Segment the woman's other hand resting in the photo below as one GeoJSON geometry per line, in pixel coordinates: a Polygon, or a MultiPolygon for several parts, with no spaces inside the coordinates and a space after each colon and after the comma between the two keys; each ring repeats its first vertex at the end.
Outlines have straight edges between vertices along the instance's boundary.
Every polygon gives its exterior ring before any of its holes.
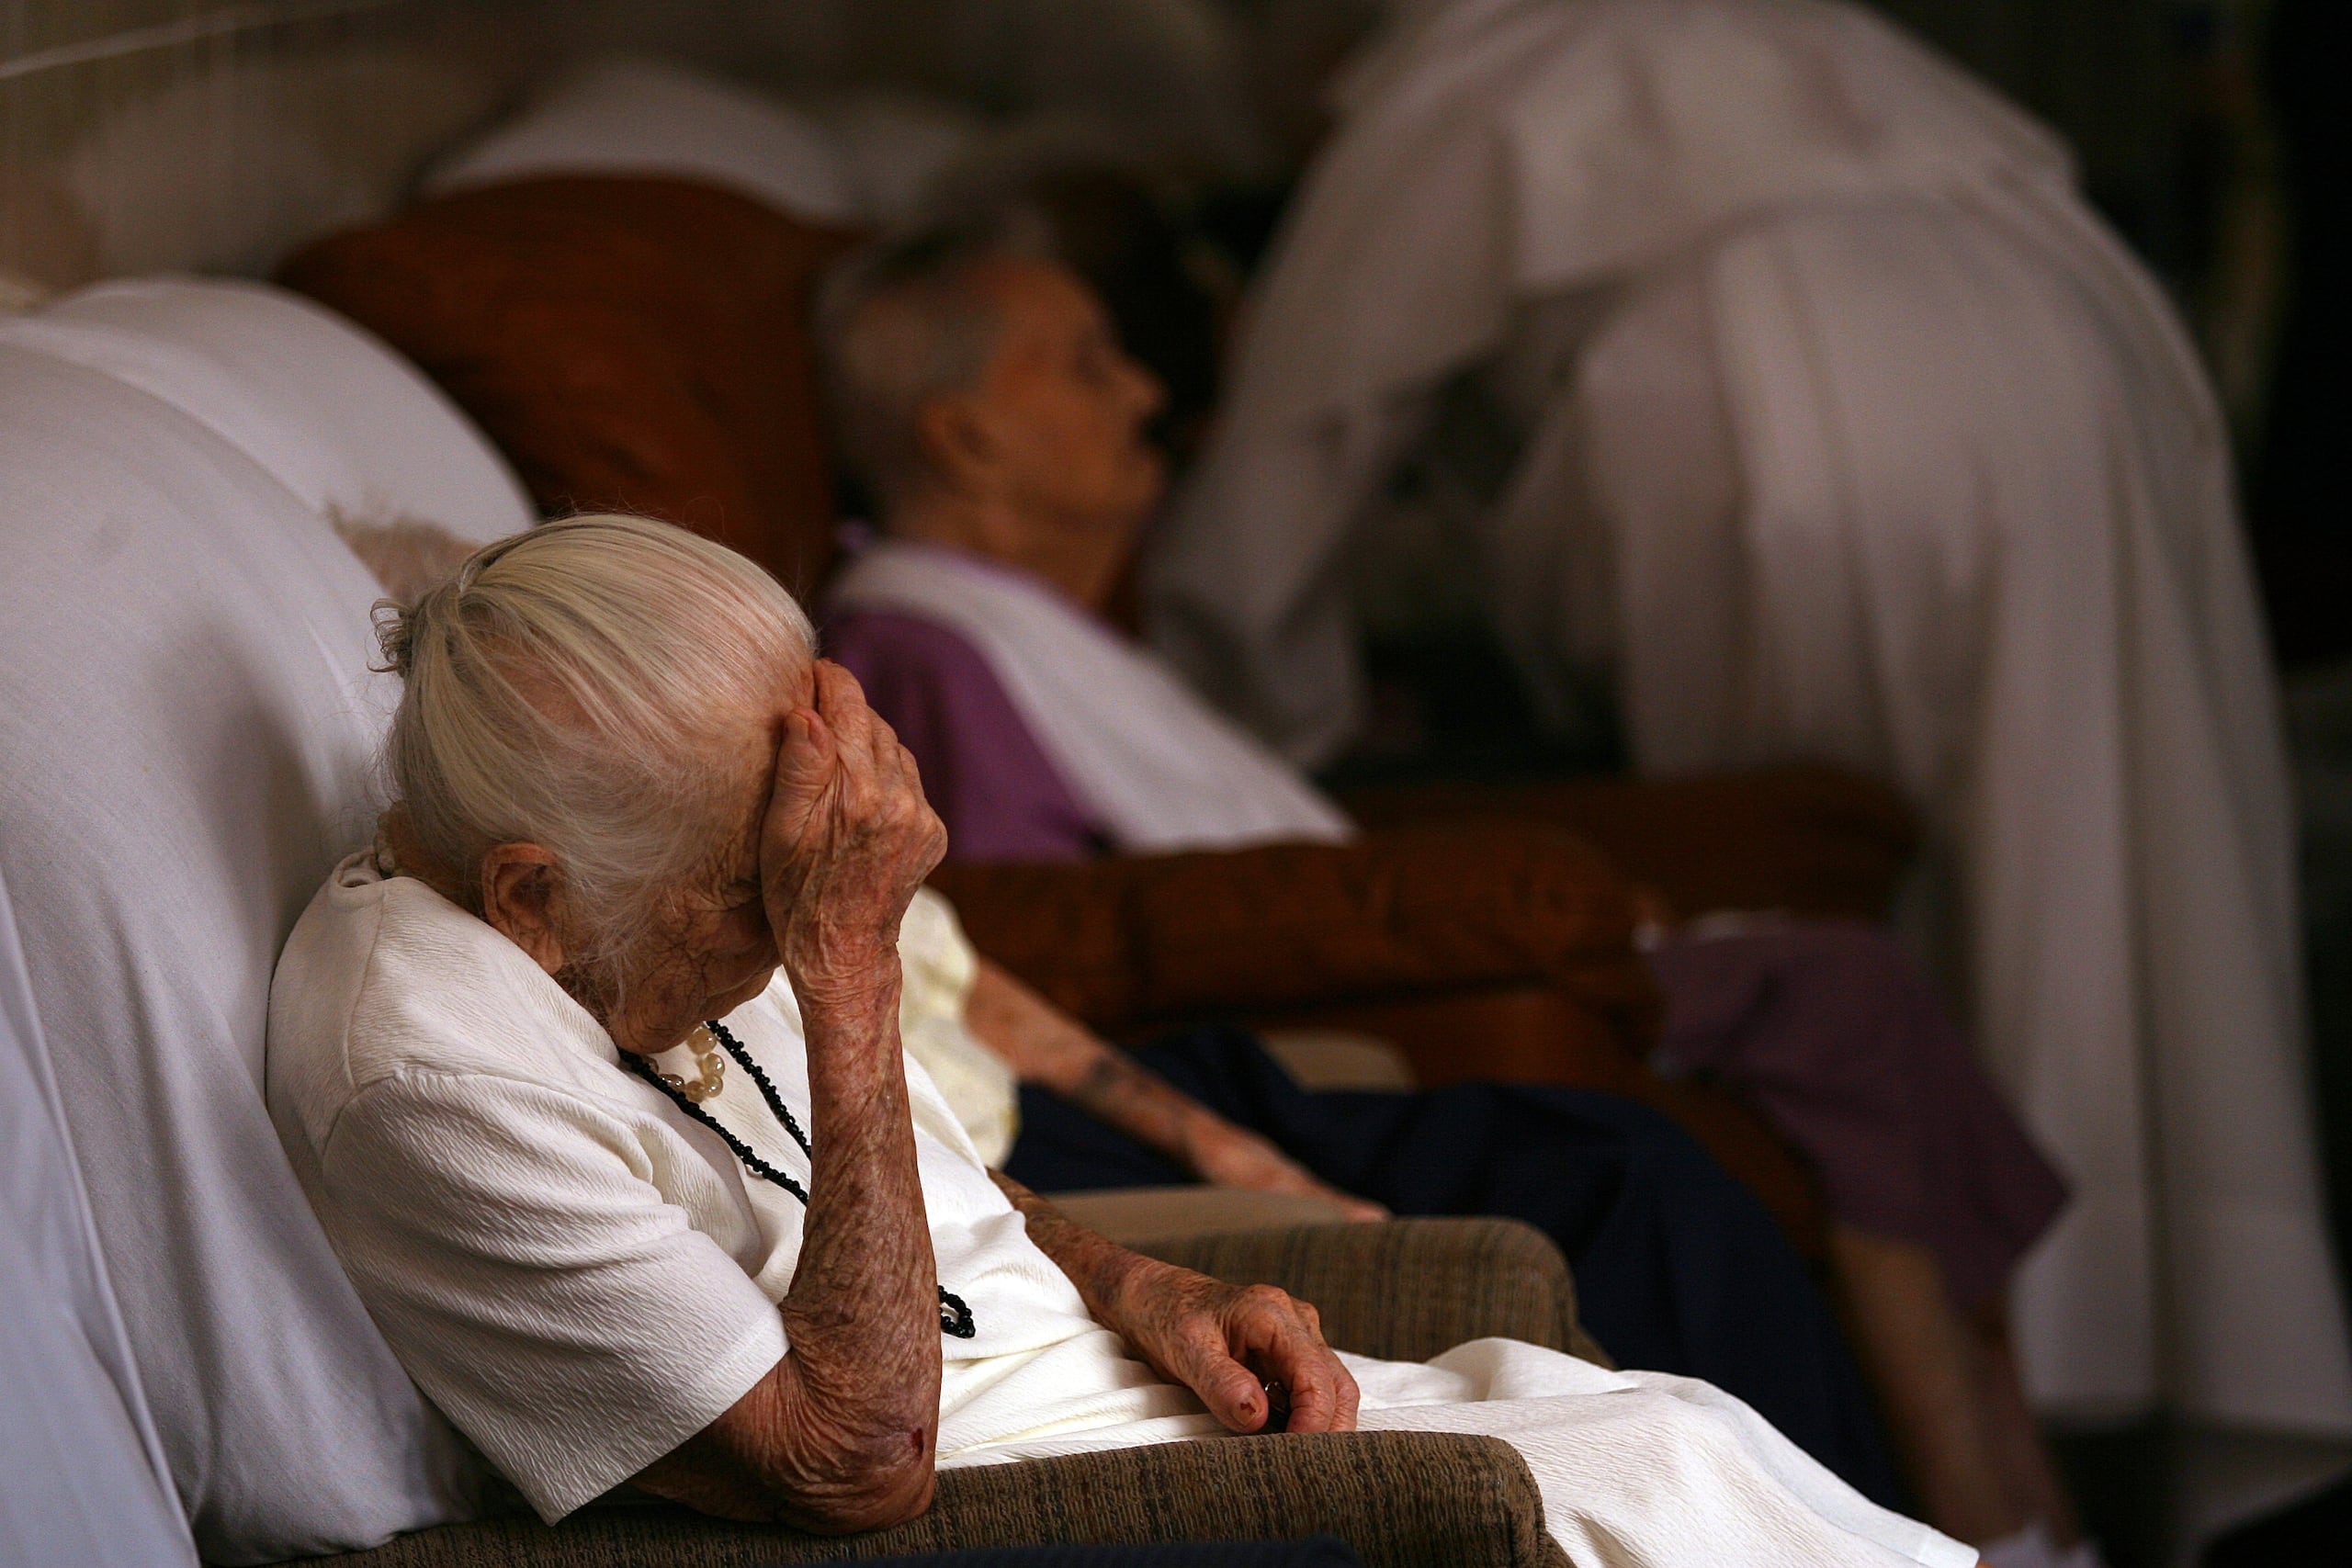
{"type": "Polygon", "coordinates": [[[1346,1432],[1356,1428],[1359,1400],[1357,1382],[1324,1339],[1317,1309],[1270,1285],[1237,1286],[1136,1254],[1072,1222],[1018,1182],[994,1172],[994,1179],[1023,1215],[1031,1238],[1076,1284],[1094,1320],[1119,1334],[1134,1351],[1162,1375],[1191,1389],[1219,1421],[1235,1431],[1346,1432]]]}

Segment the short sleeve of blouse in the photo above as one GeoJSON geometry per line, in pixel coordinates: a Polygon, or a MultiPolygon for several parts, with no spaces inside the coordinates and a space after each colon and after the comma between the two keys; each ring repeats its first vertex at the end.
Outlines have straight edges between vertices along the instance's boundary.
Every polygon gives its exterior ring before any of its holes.
{"type": "Polygon", "coordinates": [[[332,1239],[393,1348],[421,1388],[550,1521],[625,1482],[724,1413],[781,1359],[787,1347],[778,1311],[736,1262],[653,1185],[650,1152],[628,1127],[576,1096],[498,1076],[408,1072],[365,1088],[344,1108],[321,1154],[332,1239]]]}

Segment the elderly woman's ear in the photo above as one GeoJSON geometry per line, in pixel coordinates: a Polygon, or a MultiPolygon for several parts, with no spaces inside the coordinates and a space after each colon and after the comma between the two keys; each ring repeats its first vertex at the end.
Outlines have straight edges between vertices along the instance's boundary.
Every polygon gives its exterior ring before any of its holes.
{"type": "Polygon", "coordinates": [[[927,400],[915,417],[915,437],[920,458],[928,481],[953,494],[968,497],[990,491],[998,478],[1001,446],[986,415],[974,398],[967,396],[941,396],[927,400]]]}
{"type": "Polygon", "coordinates": [[[560,890],[560,873],[554,853],[532,842],[495,845],[484,853],[481,870],[481,892],[483,919],[526,952],[545,972],[552,976],[562,969],[567,955],[557,925],[555,904],[560,890]]]}

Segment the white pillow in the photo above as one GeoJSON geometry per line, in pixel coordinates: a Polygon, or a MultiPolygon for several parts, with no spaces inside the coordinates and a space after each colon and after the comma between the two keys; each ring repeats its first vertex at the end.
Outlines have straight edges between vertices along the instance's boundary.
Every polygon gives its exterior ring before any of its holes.
{"type": "Polygon", "coordinates": [[[945,100],[888,89],[856,89],[831,96],[812,105],[840,147],[845,186],[865,222],[878,227],[910,220],[943,175],[988,141],[991,133],[988,122],[945,100]]]}
{"type": "Polygon", "coordinates": [[[395,351],[346,320],[296,294],[259,283],[168,276],[100,284],[26,315],[0,321],[0,343],[14,343],[107,374],[169,402],[237,446],[314,510],[374,520],[402,516],[438,525],[463,538],[487,541],[528,527],[535,516],[525,492],[500,455],[445,395],[395,351]]]}
{"type": "Polygon", "coordinates": [[[434,171],[423,185],[434,194],[530,176],[563,174],[665,174],[702,178],[814,221],[848,224],[861,216],[836,140],[819,121],[775,101],[677,65],[641,57],[600,60],[561,79],[516,117],[434,171]]]}
{"type": "Polygon", "coordinates": [[[367,841],[376,800],[374,757],[397,682],[369,671],[374,583],[316,513],[236,443],[164,398],[73,359],[0,339],[0,864],[30,984],[35,1054],[50,1065],[153,1428],[207,1560],[243,1562],[356,1545],[470,1512],[477,1471],[383,1344],[304,1202],[264,1108],[261,1082],[267,986],[283,937],[335,859],[367,841]]]}

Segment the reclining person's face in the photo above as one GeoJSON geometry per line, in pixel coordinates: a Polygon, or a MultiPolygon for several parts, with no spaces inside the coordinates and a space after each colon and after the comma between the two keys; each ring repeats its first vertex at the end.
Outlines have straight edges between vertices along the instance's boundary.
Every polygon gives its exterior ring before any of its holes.
{"type": "Polygon", "coordinates": [[[1041,262],[1008,261],[990,267],[985,282],[1001,311],[995,353],[979,384],[965,400],[968,472],[1005,505],[1037,523],[1091,532],[1133,530],[1159,500],[1164,481],[1162,458],[1144,433],[1164,400],[1158,381],[1122,352],[1108,315],[1082,280],[1064,267],[1041,262]]]}

